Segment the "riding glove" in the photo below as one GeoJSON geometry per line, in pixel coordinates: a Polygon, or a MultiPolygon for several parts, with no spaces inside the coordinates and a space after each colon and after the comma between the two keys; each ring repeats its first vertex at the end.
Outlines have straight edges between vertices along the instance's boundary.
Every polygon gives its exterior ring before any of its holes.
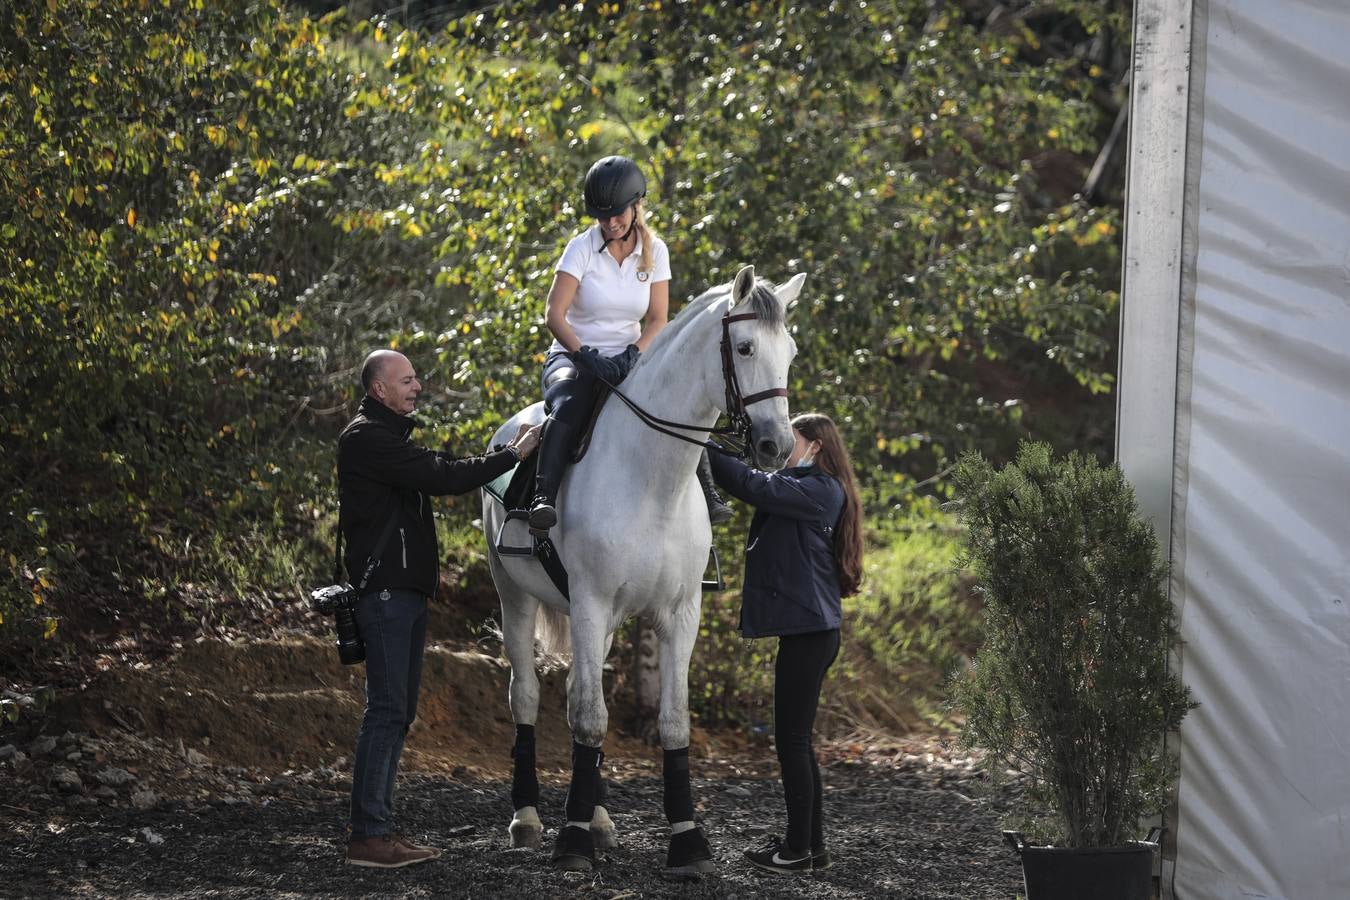
{"type": "Polygon", "coordinates": [[[578,368],[611,385],[616,385],[622,382],[640,354],[636,345],[629,345],[624,352],[612,357],[605,357],[589,346],[583,346],[572,355],[572,359],[578,368]]]}

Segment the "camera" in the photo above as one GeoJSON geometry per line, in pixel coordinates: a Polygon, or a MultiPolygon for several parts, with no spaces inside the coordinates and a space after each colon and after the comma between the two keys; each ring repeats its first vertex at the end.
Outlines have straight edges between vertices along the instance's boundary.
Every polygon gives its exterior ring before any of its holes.
{"type": "Polygon", "coordinates": [[[334,616],[337,638],[336,643],[341,663],[350,665],[362,662],[366,657],[365,645],[359,631],[355,616],[355,608],[358,598],[357,590],[346,584],[334,584],[314,590],[310,594],[313,606],[321,614],[334,616]]]}

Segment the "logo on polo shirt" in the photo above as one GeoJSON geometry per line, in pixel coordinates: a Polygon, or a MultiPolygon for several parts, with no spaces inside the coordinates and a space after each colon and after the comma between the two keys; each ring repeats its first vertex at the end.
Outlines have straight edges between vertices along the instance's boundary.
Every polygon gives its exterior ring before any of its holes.
{"type": "Polygon", "coordinates": [[[649,278],[649,272],[645,271],[638,271],[637,276],[639,282],[646,282],[649,278]]]}

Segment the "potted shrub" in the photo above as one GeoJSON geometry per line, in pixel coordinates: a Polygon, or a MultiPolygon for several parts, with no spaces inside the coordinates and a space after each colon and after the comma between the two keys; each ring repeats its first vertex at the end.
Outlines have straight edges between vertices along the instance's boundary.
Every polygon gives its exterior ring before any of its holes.
{"type": "Polygon", "coordinates": [[[1132,490],[1119,468],[1076,453],[1056,461],[1048,445],[1023,443],[1014,462],[998,470],[977,454],[963,456],[955,472],[958,506],[967,527],[962,563],[971,570],[985,605],[985,641],[968,670],[953,680],[952,701],[964,715],[962,742],[985,749],[990,771],[1016,770],[1026,776],[1028,801],[1018,823],[1027,838],[1013,831],[1022,858],[1028,900],[1064,897],[1149,899],[1152,895],[1153,843],[1134,841],[1142,819],[1162,811],[1176,772],[1162,747],[1165,734],[1176,729],[1192,704],[1187,690],[1166,663],[1176,632],[1165,586],[1165,569],[1152,528],[1140,518],[1132,490]]]}

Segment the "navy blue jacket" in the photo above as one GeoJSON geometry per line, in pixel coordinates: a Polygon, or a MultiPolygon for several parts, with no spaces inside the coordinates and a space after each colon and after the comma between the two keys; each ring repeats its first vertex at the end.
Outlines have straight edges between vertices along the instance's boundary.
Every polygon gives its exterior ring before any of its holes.
{"type": "Polygon", "coordinates": [[[429,597],[434,596],[438,580],[439,558],[436,530],[429,495],[460,494],[475,490],[515,466],[515,454],[504,449],[479,457],[460,459],[413,444],[411,436],[416,420],[400,415],[369,395],[362,400],[357,414],[341,433],[338,442],[340,525],[346,538],[345,565],[352,585],[359,581],[391,511],[397,510],[397,522],[381,559],[365,589],[367,593],[387,588],[412,590],[429,597]]]}
{"type": "Polygon", "coordinates": [[[769,474],[755,469],[723,453],[709,452],[714,478],[729,494],[756,507],[748,535],[741,610],[740,631],[746,637],[780,636],[839,629],[842,616],[839,576],[833,548],[834,537],[845,502],[845,492],[838,480],[813,466],[796,467],[769,474]]]}

